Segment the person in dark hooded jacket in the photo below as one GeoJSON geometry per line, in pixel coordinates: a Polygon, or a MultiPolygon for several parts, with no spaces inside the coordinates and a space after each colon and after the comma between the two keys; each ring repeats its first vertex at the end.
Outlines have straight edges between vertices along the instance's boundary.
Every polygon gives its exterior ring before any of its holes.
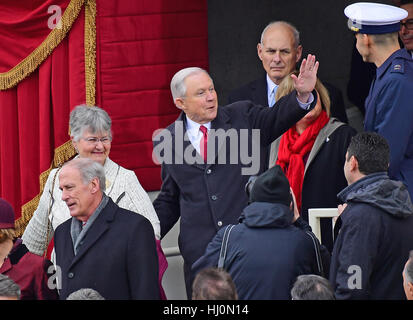
{"type": "MultiPolygon", "coordinates": [[[[239,224],[233,226],[229,237],[224,268],[231,275],[237,289],[239,299],[244,300],[291,299],[290,291],[297,277],[303,274],[318,274],[319,270],[314,243],[316,239],[297,227],[309,228],[304,221],[293,223],[298,217],[294,215],[292,206],[293,200],[290,190],[290,185],[281,168],[277,165],[266,171],[256,179],[249,194],[250,204],[243,210],[239,224]]],[[[192,267],[193,275],[206,267],[217,266],[224,233],[226,228],[222,227],[208,246],[204,255],[195,262],[192,267]]]]}
{"type": "Polygon", "coordinates": [[[409,256],[409,252],[413,247],[413,207],[407,188],[402,182],[390,180],[387,174],[389,165],[390,153],[387,141],[377,133],[363,132],[353,137],[347,151],[344,172],[349,185],[337,195],[344,203],[336,225],[342,224],[333,248],[330,272],[330,280],[335,290],[336,299],[405,299],[401,277],[405,261],[409,256]]]}

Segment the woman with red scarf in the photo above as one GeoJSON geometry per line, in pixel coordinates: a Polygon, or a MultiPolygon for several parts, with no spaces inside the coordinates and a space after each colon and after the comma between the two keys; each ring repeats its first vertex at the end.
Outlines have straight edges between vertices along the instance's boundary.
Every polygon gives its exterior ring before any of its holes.
{"type": "MultiPolygon", "coordinates": [[[[351,138],[356,132],[353,128],[330,116],[330,102],[328,91],[318,79],[315,89],[318,95],[318,101],[315,108],[293,126],[278,139],[272,143],[271,148],[269,167],[279,164],[287,177],[296,198],[298,208],[302,217],[308,222],[308,208],[335,208],[339,203],[336,195],[347,185],[343,170],[346,151],[351,138]]],[[[332,252],[333,242],[331,219],[321,219],[321,227],[322,243],[332,252]]],[[[292,79],[289,75],[280,83],[276,95],[277,100],[291,92],[294,88],[292,79]]]]}

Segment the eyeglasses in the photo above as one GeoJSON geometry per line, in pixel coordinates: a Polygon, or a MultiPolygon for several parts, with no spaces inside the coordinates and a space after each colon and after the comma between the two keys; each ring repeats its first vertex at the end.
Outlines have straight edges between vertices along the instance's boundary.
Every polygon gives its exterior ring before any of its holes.
{"type": "Polygon", "coordinates": [[[89,144],[92,145],[97,145],[99,141],[103,144],[106,145],[110,143],[111,142],[111,138],[107,137],[100,138],[94,137],[90,137],[88,138],[81,138],[84,140],[89,144]]]}
{"type": "Polygon", "coordinates": [[[406,29],[410,30],[413,30],[413,19],[409,19],[409,20],[404,21],[406,22],[400,22],[401,28],[403,25],[406,29]]]}

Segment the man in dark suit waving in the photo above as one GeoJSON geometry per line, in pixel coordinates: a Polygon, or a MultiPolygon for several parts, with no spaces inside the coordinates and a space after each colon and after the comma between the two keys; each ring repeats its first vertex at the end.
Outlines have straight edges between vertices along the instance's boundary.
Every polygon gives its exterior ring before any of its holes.
{"type": "Polygon", "coordinates": [[[55,241],[56,263],[61,272],[61,277],[58,282],[61,286],[60,299],[65,299],[69,294],[82,288],[90,288],[96,290],[106,299],[159,299],[158,272],[158,263],[154,233],[151,223],[147,219],[140,215],[119,207],[104,193],[105,187],[105,176],[103,167],[98,163],[86,158],[76,158],[63,166],[59,175],[59,186],[62,191],[62,200],[66,202],[72,218],[61,224],[55,231],[55,241]]]}
{"type": "Polygon", "coordinates": [[[276,108],[263,108],[248,101],[237,102],[231,106],[219,107],[212,79],[205,70],[198,68],[186,68],[176,73],[171,82],[171,90],[175,105],[183,111],[177,120],[167,128],[154,137],[154,156],[162,165],[162,185],[160,193],[153,204],[161,222],[161,237],[165,236],[180,217],[179,247],[184,260],[184,273],[188,298],[191,297],[190,270],[191,266],[203,253],[208,243],[222,226],[232,223],[236,223],[241,212],[248,202],[244,189],[250,175],[259,174],[261,149],[265,148],[274,140],[304,116],[316,103],[315,85],[318,67],[314,56],[308,55],[301,65],[299,77],[293,76],[296,90],[279,101],[276,108]]]}

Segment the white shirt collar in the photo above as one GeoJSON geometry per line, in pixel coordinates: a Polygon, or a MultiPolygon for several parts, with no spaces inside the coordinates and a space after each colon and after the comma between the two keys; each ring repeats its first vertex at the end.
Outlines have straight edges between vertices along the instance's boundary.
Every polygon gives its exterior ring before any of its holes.
{"type": "MultiPolygon", "coordinates": [[[[201,124],[197,123],[192,120],[186,115],[187,125],[187,131],[189,131],[195,135],[197,135],[199,131],[201,124]]],[[[205,124],[203,124],[209,131],[211,127],[211,122],[209,122],[205,124]]]]}

